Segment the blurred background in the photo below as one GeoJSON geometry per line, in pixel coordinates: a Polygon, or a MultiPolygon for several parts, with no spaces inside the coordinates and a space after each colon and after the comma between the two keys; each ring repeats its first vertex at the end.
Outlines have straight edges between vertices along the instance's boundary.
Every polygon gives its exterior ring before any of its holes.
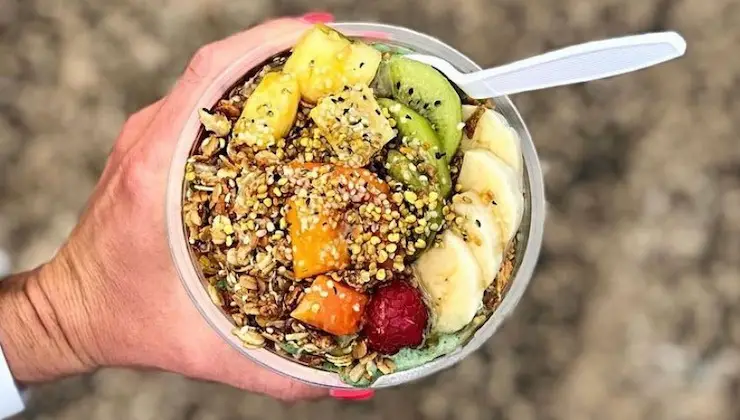
{"type": "Polygon", "coordinates": [[[50,257],[71,230],[101,170],[110,148],[126,116],[163,95],[198,47],[269,18],[318,10],[334,12],[338,20],[371,20],[403,25],[438,36],[487,67],[569,44],[628,33],[676,29],[688,39],[688,55],[679,61],[608,81],[515,96],[544,162],[549,208],[544,247],[536,277],[516,313],[484,348],[453,369],[401,389],[381,391],[372,402],[353,404],[327,401],[289,406],[221,386],[193,382],[172,375],[111,370],[38,388],[23,419],[244,419],[255,418],[355,419],[740,419],[740,305],[740,149],[737,138],[740,108],[734,96],[740,93],[740,60],[731,54],[740,41],[740,4],[732,0],[410,0],[358,2],[347,0],[0,0],[0,242],[15,270],[30,268],[50,257]]]}

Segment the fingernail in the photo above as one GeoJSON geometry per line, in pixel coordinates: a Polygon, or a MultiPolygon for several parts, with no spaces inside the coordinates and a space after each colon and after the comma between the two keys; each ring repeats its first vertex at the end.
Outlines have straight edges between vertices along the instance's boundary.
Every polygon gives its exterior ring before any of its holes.
{"type": "Polygon", "coordinates": [[[306,22],[311,24],[332,22],[334,20],[334,16],[330,13],[324,12],[312,12],[304,15],[299,18],[306,22]]]}
{"type": "Polygon", "coordinates": [[[375,392],[372,390],[357,390],[332,389],[330,392],[330,396],[336,399],[347,400],[362,401],[371,399],[374,395],[375,392]]]}

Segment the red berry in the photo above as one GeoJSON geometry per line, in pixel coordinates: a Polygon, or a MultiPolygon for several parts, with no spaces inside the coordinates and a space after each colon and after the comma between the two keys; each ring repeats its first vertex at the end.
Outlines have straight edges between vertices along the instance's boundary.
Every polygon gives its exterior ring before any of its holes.
{"type": "Polygon", "coordinates": [[[416,347],[422,343],[428,319],[428,311],[420,292],[410,284],[404,281],[397,280],[377,290],[366,308],[364,332],[368,340],[369,349],[385,354],[393,354],[405,347],[416,347]]]}

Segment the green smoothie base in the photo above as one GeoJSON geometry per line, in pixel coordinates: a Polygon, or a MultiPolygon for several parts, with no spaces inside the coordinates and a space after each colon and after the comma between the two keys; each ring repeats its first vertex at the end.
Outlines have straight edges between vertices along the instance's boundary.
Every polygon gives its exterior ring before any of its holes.
{"type": "MultiPolygon", "coordinates": [[[[422,347],[416,348],[405,348],[389,358],[396,364],[395,372],[406,371],[424,365],[453,352],[457,349],[462,347],[485,321],[490,314],[486,313],[479,313],[470,324],[462,330],[455,333],[433,335],[428,338],[422,347]]],[[[383,374],[374,369],[372,379],[368,380],[364,378],[358,382],[353,382],[348,378],[346,374],[340,373],[341,379],[346,383],[356,387],[368,387],[383,374]]]]}
{"type": "Polygon", "coordinates": [[[403,349],[393,356],[391,358],[396,365],[396,371],[408,370],[430,362],[442,356],[449,354],[459,347],[461,347],[467,339],[469,334],[454,333],[456,334],[446,334],[437,336],[422,348],[413,349],[409,348],[403,349]]]}

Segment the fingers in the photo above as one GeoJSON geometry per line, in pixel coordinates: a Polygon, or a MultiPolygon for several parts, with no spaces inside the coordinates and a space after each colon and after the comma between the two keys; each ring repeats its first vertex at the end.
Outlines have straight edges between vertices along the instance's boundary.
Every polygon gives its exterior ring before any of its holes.
{"type": "Polygon", "coordinates": [[[256,365],[252,365],[257,371],[249,377],[241,377],[231,384],[242,389],[268,396],[287,402],[292,402],[311,399],[317,399],[329,396],[329,389],[311,386],[258,367],[256,365]]]}
{"type": "Polygon", "coordinates": [[[329,396],[329,389],[311,386],[276,373],[255,363],[228,345],[212,331],[204,331],[203,339],[198,342],[198,351],[204,351],[195,371],[189,372],[199,378],[228,384],[241,389],[269,396],[285,401],[294,401],[319,398],[329,396]]]}
{"type": "Polygon", "coordinates": [[[325,397],[329,395],[329,390],[324,388],[311,386],[286,377],[259,366],[234,350],[228,347],[231,356],[227,359],[232,363],[225,379],[229,383],[239,388],[265,395],[285,401],[295,401],[325,397]]]}

